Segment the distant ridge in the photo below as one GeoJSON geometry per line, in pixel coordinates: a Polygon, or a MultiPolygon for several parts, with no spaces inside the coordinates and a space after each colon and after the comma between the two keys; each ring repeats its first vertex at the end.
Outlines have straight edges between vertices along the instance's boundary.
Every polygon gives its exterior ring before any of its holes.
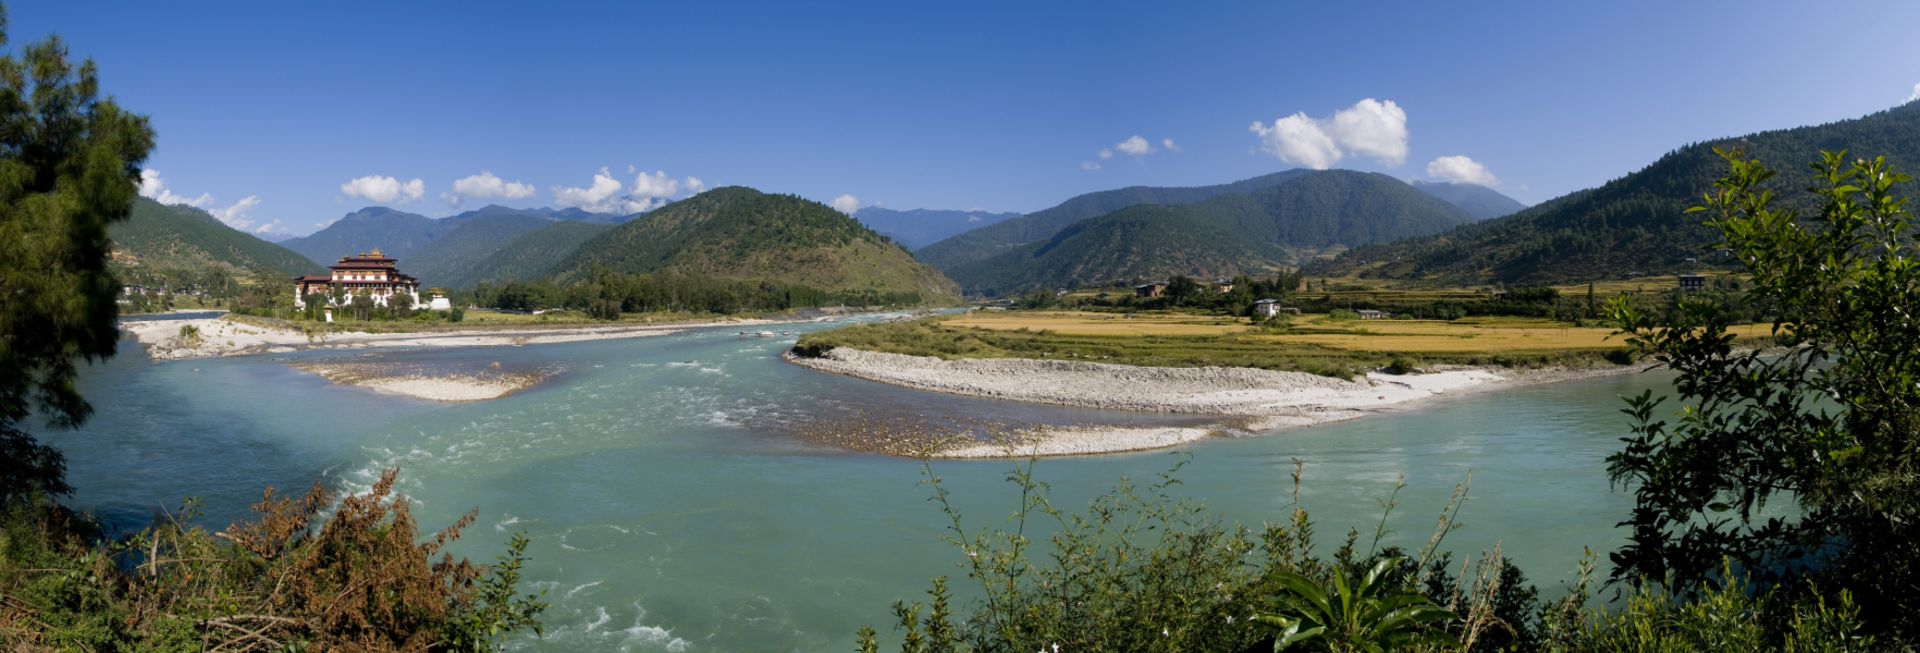
{"type": "Polygon", "coordinates": [[[506,243],[487,255],[447,269],[434,278],[422,277],[424,283],[452,290],[468,290],[481,283],[500,284],[510,281],[535,281],[546,277],[549,270],[576,250],[585,242],[613,228],[611,224],[570,221],[557,221],[538,230],[524,234],[506,243]]]}
{"type": "Polygon", "coordinates": [[[465,289],[452,282],[465,271],[489,258],[520,237],[561,221],[556,219],[530,213],[512,212],[494,212],[469,216],[460,226],[414,250],[402,261],[403,269],[429,287],[437,286],[450,289],[465,289]]]}
{"type": "Polygon", "coordinates": [[[283,245],[323,265],[330,265],[340,257],[379,248],[388,256],[405,259],[416,250],[478,218],[503,215],[516,215],[604,224],[616,224],[630,220],[639,214],[625,216],[589,212],[576,208],[555,209],[549,208],[523,209],[490,205],[481,208],[438,219],[379,206],[367,207],[346,215],[311,235],[283,240],[283,245]]]}
{"type": "Polygon", "coordinates": [[[1689,144],[1671,152],[1642,169],[1597,187],[1572,193],[1514,214],[1434,235],[1352,250],[1332,261],[1314,265],[1308,273],[1335,275],[1366,265],[1362,275],[1371,278],[1417,279],[1440,284],[1562,284],[1619,278],[1629,273],[1660,274],[1697,270],[1725,262],[1706,250],[1720,238],[1698,215],[1685,215],[1726,171],[1726,162],[1712,152],[1715,147],[1741,149],[1747,159],[1756,159],[1781,172],[1769,185],[1779,197],[1775,208],[1817,209],[1804,189],[1814,184],[1809,164],[1823,151],[1848,150],[1853,157],[1886,157],[1899,171],[1920,171],[1920,103],[1911,103],[1856,119],[1689,144]]]}
{"type": "Polygon", "coordinates": [[[1300,171],[1274,186],[1250,192],[1224,194],[1196,203],[1169,206],[1139,205],[1075,223],[1046,240],[1026,244],[990,258],[956,267],[950,274],[969,293],[1000,295],[1023,293],[1037,287],[1073,286],[1084,283],[1137,278],[1163,278],[1173,274],[1220,276],[1263,273],[1300,262],[1302,253],[1435,233],[1478,220],[1473,214],[1387,175],[1342,170],[1300,171]]]}
{"type": "Polygon", "coordinates": [[[113,240],[117,259],[151,268],[197,269],[212,265],[224,265],[248,271],[266,267],[288,275],[323,273],[325,269],[296,252],[229,227],[205,211],[182,205],[164,205],[146,197],[137,197],[128,220],[109,225],[109,235],[113,240]]]}
{"type": "Polygon", "coordinates": [[[1022,217],[1020,213],[993,213],[981,211],[966,211],[915,209],[903,211],[874,206],[859,209],[853,214],[854,218],[875,231],[913,250],[961,233],[993,225],[1010,219],[1022,217]]]}
{"type": "Polygon", "coordinates": [[[321,265],[330,265],[340,258],[379,248],[390,257],[405,259],[413,250],[456,227],[456,223],[374,205],[348,214],[312,235],[282,241],[281,245],[296,252],[321,265]]]}
{"type": "Polygon", "coordinates": [[[1409,182],[1414,188],[1459,207],[1480,218],[1485,219],[1508,215],[1526,209],[1526,205],[1487,187],[1473,184],[1441,182],[1428,182],[1416,179],[1409,182]]]}
{"type": "Polygon", "coordinates": [[[1307,171],[1303,169],[1294,169],[1226,184],[1191,188],[1137,186],[1076,196],[1054,207],[947,238],[914,252],[917,259],[949,272],[964,264],[986,259],[1024,244],[1050,238],[1075,222],[1139,204],[1173,205],[1194,203],[1224,194],[1248,192],[1274,186],[1307,171]]]}

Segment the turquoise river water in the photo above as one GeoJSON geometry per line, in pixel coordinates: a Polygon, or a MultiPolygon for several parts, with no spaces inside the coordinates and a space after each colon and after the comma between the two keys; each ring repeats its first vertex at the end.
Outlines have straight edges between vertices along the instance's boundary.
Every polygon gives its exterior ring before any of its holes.
{"type": "MultiPolygon", "coordinates": [[[[890,631],[887,606],[896,599],[921,599],[931,576],[956,575],[959,553],[940,541],[945,523],[920,481],[920,462],[812,445],[794,435],[794,425],[854,413],[1021,420],[1028,423],[1180,423],[1187,418],[1057,408],[930,394],[802,369],[777,358],[795,338],[746,339],[722,329],[663,337],[520,347],[381,352],[359,360],[558,368],[558,374],[536,388],[491,402],[446,404],[339,386],[285,365],[294,357],[256,357],[153,363],[129,341],[120,357],[89,370],[83,388],[99,411],[85,429],[46,436],[68,452],[75,503],[128,528],[190,494],[204,499],[210,528],[241,518],[266,486],[301,491],[317,480],[345,490],[361,490],[384,468],[397,467],[423,530],[434,531],[476,507],[480,515],[455,552],[490,562],[516,530],[533,539],[526,576],[547,592],[546,636],[513,647],[532,651],[813,651],[850,649],[860,625],[890,631]]],[[[1665,384],[1665,376],[1637,374],[1485,393],[1321,427],[1191,444],[1183,489],[1220,517],[1249,524],[1282,520],[1290,510],[1292,459],[1305,462],[1302,502],[1318,523],[1325,552],[1348,527],[1370,530],[1397,478],[1410,484],[1391,524],[1399,544],[1423,543],[1453,487],[1472,473],[1472,490],[1451,546],[1468,554],[1499,544],[1549,594],[1572,574],[1585,546],[1604,553],[1617,547],[1631,498],[1609,490],[1602,463],[1626,430],[1618,396],[1665,384]]],[[[1176,461],[1168,451],[1043,460],[1037,468],[1061,505],[1081,505],[1125,475],[1147,480],[1176,461]]],[[[1005,461],[934,462],[974,526],[999,524],[1015,506],[1005,461]]]]}

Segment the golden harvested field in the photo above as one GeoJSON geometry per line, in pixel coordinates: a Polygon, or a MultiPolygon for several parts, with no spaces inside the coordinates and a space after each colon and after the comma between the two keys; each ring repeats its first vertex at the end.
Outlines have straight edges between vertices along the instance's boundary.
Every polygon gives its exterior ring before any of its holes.
{"type": "MultiPolygon", "coordinates": [[[[1310,333],[1252,336],[1248,339],[1297,344],[1311,344],[1324,347],[1355,351],[1403,353],[1525,352],[1534,351],[1606,349],[1625,345],[1624,336],[1613,336],[1610,328],[1583,328],[1555,322],[1517,319],[1470,319],[1451,322],[1416,320],[1384,320],[1334,323],[1347,333],[1310,333]]],[[[1732,330],[1740,338],[1769,335],[1771,328],[1765,325],[1750,325],[1732,330]]],[[[1314,324],[1312,330],[1321,332],[1328,324],[1314,324]]]]}
{"type": "MultiPolygon", "coordinates": [[[[1172,336],[1237,336],[1244,341],[1302,345],[1358,352],[1395,353],[1475,353],[1488,354],[1608,349],[1625,346],[1624,337],[1613,337],[1611,328],[1584,328],[1549,320],[1521,318],[1481,317],[1450,321],[1424,320],[1331,320],[1325,315],[1305,315],[1294,319],[1288,333],[1256,333],[1247,320],[1208,316],[1136,314],[1131,320],[1120,314],[1061,311],[1026,311],[996,312],[982,311],[943,320],[944,326],[977,328],[998,331],[1044,331],[1063,336],[1126,337],[1172,336]]],[[[1770,335],[1767,325],[1751,325],[1733,330],[1741,338],[1770,335]]]]}
{"type": "Polygon", "coordinates": [[[1061,335],[1104,336],[1204,336],[1246,333],[1250,325],[1246,319],[1211,316],[1137,314],[1131,320],[1120,314],[1067,311],[978,311],[945,320],[943,324],[954,327],[969,327],[1003,331],[1026,329],[1034,331],[1048,330],[1061,335]]]}

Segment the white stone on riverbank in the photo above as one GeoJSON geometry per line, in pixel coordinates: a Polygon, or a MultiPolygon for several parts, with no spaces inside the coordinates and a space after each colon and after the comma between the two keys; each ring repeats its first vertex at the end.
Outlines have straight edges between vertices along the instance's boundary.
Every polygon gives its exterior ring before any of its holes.
{"type": "Polygon", "coordinates": [[[943,449],[932,454],[937,458],[984,458],[1079,455],[1158,449],[1181,445],[1207,437],[1214,432],[1203,428],[1070,428],[1051,428],[1029,435],[1030,442],[1009,445],[986,443],[943,449]]]}

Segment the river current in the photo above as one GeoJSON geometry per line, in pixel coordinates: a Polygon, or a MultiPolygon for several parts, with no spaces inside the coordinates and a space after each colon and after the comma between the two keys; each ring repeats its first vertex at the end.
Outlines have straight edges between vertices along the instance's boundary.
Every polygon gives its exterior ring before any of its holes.
{"type": "MultiPolygon", "coordinates": [[[[725,328],[662,337],[519,347],[370,352],[367,360],[480,362],[561,370],[539,387],[494,401],[448,405],[337,385],[285,365],[298,357],[253,357],[153,363],[127,341],[119,357],[89,369],[82,386],[98,412],[82,431],[41,433],[68,454],[74,503],[127,528],[145,524],[155,510],[194,495],[204,500],[211,529],[243,517],[266,486],[297,492],[317,481],[345,491],[363,490],[384,468],[397,467],[422,531],[433,532],[477,507],[480,516],[453,551],[490,563],[514,531],[532,539],[525,577],[547,593],[546,637],[516,642],[517,651],[814,651],[851,649],[860,625],[891,631],[887,605],[897,599],[921,600],[932,576],[960,576],[958,551],[941,541],[946,519],[928,499],[918,462],[813,444],[795,435],[797,426],[851,414],[924,415],[932,421],[1011,420],[1026,423],[1192,423],[1190,418],[1049,407],[929,394],[798,368],[777,357],[795,338],[742,338],[725,328]]],[[[1451,549],[1473,554],[1498,544],[1549,596],[1571,577],[1585,546],[1603,554],[1619,545],[1631,498],[1608,488],[1603,462],[1627,430],[1619,396],[1666,387],[1665,375],[1627,375],[1490,392],[1342,423],[1252,437],[1204,440],[1187,446],[1180,494],[1204,500],[1212,515],[1247,524],[1284,520],[1291,509],[1293,458],[1305,462],[1301,502],[1316,521],[1321,552],[1330,552],[1349,527],[1370,532],[1397,478],[1407,479],[1388,543],[1419,546],[1457,482],[1473,481],[1451,549]]],[[[1060,506],[1078,506],[1125,476],[1148,481],[1178,460],[1164,451],[1042,460],[1036,470],[1060,506]]],[[[1007,461],[937,461],[932,464],[974,527],[1001,524],[1016,505],[1007,461]]],[[[835,325],[793,325],[794,333],[835,325]]]]}

